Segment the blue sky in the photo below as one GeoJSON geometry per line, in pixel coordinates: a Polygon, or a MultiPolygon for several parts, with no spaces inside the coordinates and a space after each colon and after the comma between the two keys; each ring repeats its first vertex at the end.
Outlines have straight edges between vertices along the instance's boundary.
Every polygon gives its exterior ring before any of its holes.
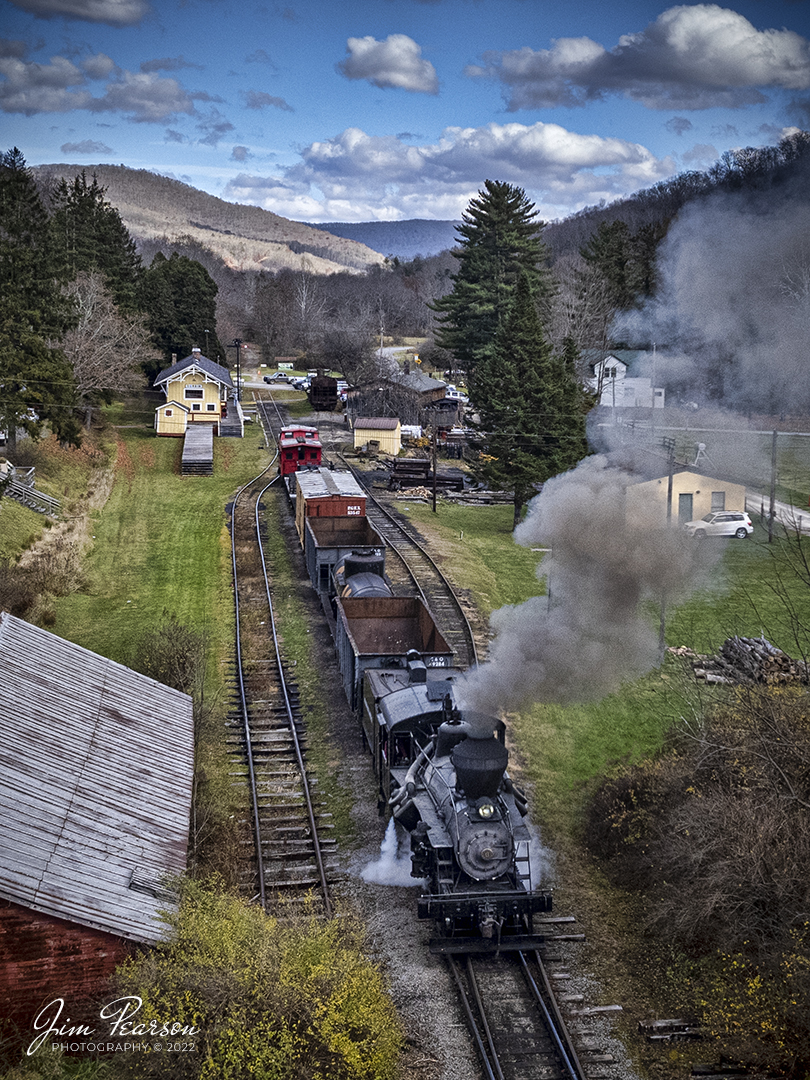
{"type": "Polygon", "coordinates": [[[317,222],[457,217],[488,177],[522,186],[547,221],[639,189],[686,169],[704,169],[730,148],[771,144],[793,129],[810,127],[810,12],[807,0],[745,0],[733,6],[597,0],[308,0],[179,0],[0,0],[0,128],[4,147],[18,146],[29,163],[112,163],[157,171],[227,199],[261,206],[287,217],[317,222]]]}

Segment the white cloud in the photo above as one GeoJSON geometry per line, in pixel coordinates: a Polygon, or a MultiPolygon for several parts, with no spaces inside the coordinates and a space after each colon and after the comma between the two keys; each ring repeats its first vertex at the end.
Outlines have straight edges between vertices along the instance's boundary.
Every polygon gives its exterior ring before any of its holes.
{"type": "Polygon", "coordinates": [[[140,71],[147,73],[152,73],[158,71],[176,71],[189,68],[200,70],[204,70],[203,65],[187,61],[182,56],[171,58],[158,58],[140,63],[140,71]]]}
{"type": "Polygon", "coordinates": [[[115,111],[124,114],[133,122],[162,122],[180,113],[191,114],[195,111],[191,97],[175,79],[159,78],[147,73],[135,73],[123,71],[119,79],[109,84],[102,98],[92,98],[89,104],[81,106],[95,112],[115,111]]]}
{"type": "Polygon", "coordinates": [[[118,27],[138,25],[151,8],[147,0],[11,0],[20,8],[40,18],[47,19],[60,17],[107,24],[118,27]]]}
{"type": "Polygon", "coordinates": [[[234,125],[229,121],[217,110],[213,109],[210,115],[197,124],[197,129],[204,135],[200,140],[201,144],[206,145],[217,146],[220,140],[234,130],[234,125]]]}
{"type": "Polygon", "coordinates": [[[301,161],[273,177],[241,175],[228,183],[223,198],[258,205],[286,216],[322,221],[339,220],[395,219],[412,217],[457,218],[486,178],[504,180],[524,187],[544,218],[556,218],[603,199],[610,200],[654,183],[676,171],[671,159],[658,160],[643,146],[622,140],[575,134],[555,124],[509,124],[472,128],[447,128],[436,144],[412,146],[393,136],[373,137],[357,128],[349,128],[330,140],[313,143],[301,152],[301,161]]]}
{"type": "Polygon", "coordinates": [[[422,58],[420,46],[405,34],[392,34],[382,42],[370,36],[348,39],[347,46],[348,58],[337,65],[337,70],[351,80],[363,79],[380,88],[396,88],[437,95],[439,87],[436,71],[430,62],[422,58]]]}
{"type": "Polygon", "coordinates": [[[79,108],[86,108],[92,99],[90,94],[84,91],[75,91],[70,88],[82,86],[86,81],[85,73],[70,61],[62,57],[52,57],[49,63],[43,64],[25,61],[9,56],[0,59],[0,75],[4,80],[0,85],[0,110],[11,113],[21,113],[29,116],[44,112],[51,113],[66,112],[79,108]]]}
{"type": "Polygon", "coordinates": [[[551,49],[535,51],[527,47],[518,50],[485,54],[484,66],[472,65],[466,71],[472,77],[493,77],[506,84],[509,110],[584,105],[609,93],[622,94],[654,109],[699,109],[722,106],[733,108],[764,101],[763,88],[806,89],[810,86],[810,43],[794,31],[772,29],[759,31],[739,13],[713,4],[680,5],[665,11],[642,31],[622,36],[611,52],[588,38],[556,40],[551,49]]]}
{"type": "Polygon", "coordinates": [[[41,113],[59,113],[81,110],[93,112],[118,112],[135,122],[161,122],[181,113],[194,114],[193,100],[212,100],[206,93],[189,95],[176,80],[158,77],[150,73],[134,73],[120,70],[109,57],[102,53],[84,59],[79,67],[64,57],[54,55],[47,64],[22,60],[12,47],[0,48],[0,111],[31,116],[41,113]],[[89,79],[108,79],[102,96],[93,96],[86,88],[89,79]]]}
{"type": "Polygon", "coordinates": [[[117,66],[111,58],[105,54],[101,53],[87,58],[81,62],[81,67],[91,79],[101,79],[106,78],[118,70],[117,66]]]}
{"type": "Polygon", "coordinates": [[[65,154],[92,155],[108,155],[113,153],[112,149],[105,144],[101,142],[90,140],[83,140],[82,142],[76,143],[63,143],[60,148],[61,152],[65,154]]]}

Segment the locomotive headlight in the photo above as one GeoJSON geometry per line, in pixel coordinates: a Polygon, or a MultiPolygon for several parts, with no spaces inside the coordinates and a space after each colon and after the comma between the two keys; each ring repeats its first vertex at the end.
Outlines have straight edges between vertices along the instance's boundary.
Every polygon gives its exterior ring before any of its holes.
{"type": "Polygon", "coordinates": [[[481,818],[488,819],[492,817],[495,812],[494,806],[490,803],[484,803],[478,806],[478,813],[481,818]]]}

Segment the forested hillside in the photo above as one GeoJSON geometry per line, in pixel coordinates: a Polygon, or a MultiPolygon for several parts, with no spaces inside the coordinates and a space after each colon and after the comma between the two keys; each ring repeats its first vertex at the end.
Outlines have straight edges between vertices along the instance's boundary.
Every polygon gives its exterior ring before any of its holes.
{"type": "Polygon", "coordinates": [[[303,255],[307,266],[312,272],[327,273],[340,269],[360,271],[384,261],[379,254],[352,240],[329,235],[302,223],[289,220],[257,207],[229,203],[178,181],[147,171],[107,165],[85,166],[55,164],[40,166],[32,170],[41,188],[45,190],[62,177],[71,179],[84,172],[89,177],[95,176],[137,244],[157,240],[171,241],[190,239],[208,248],[233,270],[275,271],[285,268],[301,268],[303,255]]]}

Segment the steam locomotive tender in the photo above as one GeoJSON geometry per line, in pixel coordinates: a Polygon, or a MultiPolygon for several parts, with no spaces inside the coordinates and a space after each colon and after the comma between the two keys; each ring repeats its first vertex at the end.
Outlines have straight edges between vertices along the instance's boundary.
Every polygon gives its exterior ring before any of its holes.
{"type": "Polygon", "coordinates": [[[436,921],[442,936],[430,943],[434,952],[467,952],[527,948],[543,940],[533,935],[532,915],[552,910],[550,892],[531,889],[530,834],[523,819],[528,809],[525,798],[506,772],[505,724],[480,712],[462,712],[454,705],[454,684],[459,669],[431,669],[412,651],[400,667],[365,671],[362,724],[372,754],[382,793],[398,822],[410,833],[412,876],[426,880],[427,890],[418,901],[418,917],[436,921]]]}

